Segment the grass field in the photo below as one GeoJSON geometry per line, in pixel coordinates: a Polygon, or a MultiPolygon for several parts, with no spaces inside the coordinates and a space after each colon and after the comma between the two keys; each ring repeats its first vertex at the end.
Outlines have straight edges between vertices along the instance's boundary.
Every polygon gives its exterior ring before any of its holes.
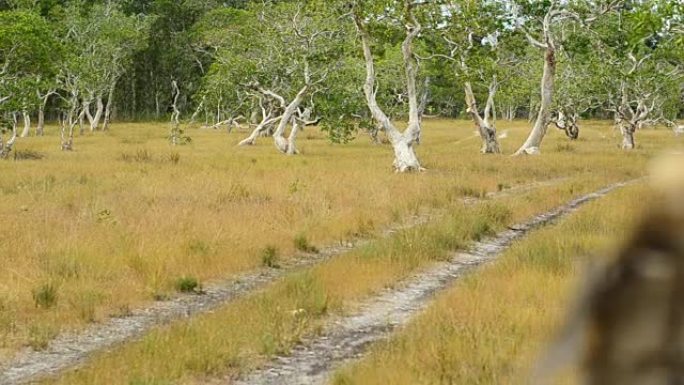
{"type": "MultiPolygon", "coordinates": [[[[268,356],[289,349],[301,336],[314,333],[328,315],[347,311],[359,299],[391,284],[475,238],[607,183],[642,175],[651,156],[673,145],[673,135],[666,131],[644,131],[637,136],[643,147],[628,154],[617,149],[618,139],[607,124],[594,123],[583,131],[581,141],[570,143],[560,132],[551,132],[539,157],[481,156],[469,121],[427,121],[419,154],[428,171],[417,175],[399,175],[391,173],[391,149],[371,144],[363,137],[346,146],[329,144],[321,134],[309,128],[299,142],[303,155],[289,158],[276,153],[271,142],[265,139],[255,148],[234,147],[243,134],[206,130],[189,131],[194,143],[171,149],[165,139],[167,126],[146,124],[115,125],[111,132],[77,138],[75,153],[60,153],[56,136],[20,140],[16,150],[43,153],[44,159],[0,162],[0,216],[3,220],[0,260],[0,308],[0,358],[27,344],[39,350],[60,331],[79,328],[112,315],[125,315],[130,309],[175,295],[186,281],[210,282],[259,267],[269,258],[292,259],[307,244],[318,246],[360,236],[374,238],[391,223],[399,223],[418,213],[443,212],[449,214],[430,224],[402,232],[311,269],[291,275],[260,292],[207,316],[176,323],[146,336],[144,340],[100,356],[82,370],[56,381],[66,384],[195,382],[208,376],[232,376],[257,365],[268,356]],[[561,178],[561,184],[474,207],[464,207],[460,199],[535,181],[561,178]],[[304,317],[292,317],[292,310],[305,309],[304,317]]],[[[527,123],[500,123],[499,131],[511,130],[502,145],[509,153],[524,139],[527,123]]],[[[366,372],[359,368],[339,375],[339,381],[352,381],[366,372]]]]}
{"type": "MultiPolygon", "coordinates": [[[[332,383],[336,385],[367,384],[528,384],[531,370],[563,323],[574,294],[579,292],[577,286],[584,283],[587,264],[605,262],[610,256],[612,248],[625,240],[643,208],[641,204],[651,196],[643,185],[616,192],[603,200],[595,202],[556,226],[538,231],[509,250],[496,264],[465,280],[444,294],[422,315],[390,341],[379,345],[361,362],[338,371],[332,383]]],[[[570,372],[559,380],[571,381],[573,377],[570,372]]]]}

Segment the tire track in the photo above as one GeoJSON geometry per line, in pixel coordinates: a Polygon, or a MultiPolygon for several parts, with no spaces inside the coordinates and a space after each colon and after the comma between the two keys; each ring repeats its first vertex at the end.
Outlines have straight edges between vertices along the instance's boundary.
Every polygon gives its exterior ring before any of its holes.
{"type": "Polygon", "coordinates": [[[614,184],[592,193],[582,196],[548,212],[541,214],[526,222],[512,227],[482,242],[475,243],[467,252],[454,253],[450,261],[431,266],[428,270],[405,281],[397,289],[389,290],[363,303],[358,312],[353,315],[339,318],[331,322],[323,331],[321,335],[304,341],[287,356],[278,357],[264,368],[257,370],[236,382],[241,385],[263,384],[284,385],[310,385],[326,383],[332,372],[346,362],[362,357],[371,343],[388,337],[396,328],[406,324],[418,313],[426,308],[435,293],[446,288],[456,280],[481,265],[493,261],[515,241],[527,235],[530,231],[549,224],[572,213],[585,203],[598,199],[619,188],[637,181],[631,181],[614,184]]]}
{"type": "MultiPolygon", "coordinates": [[[[100,324],[94,324],[78,332],[61,334],[51,341],[47,349],[38,352],[26,347],[9,360],[0,364],[0,385],[21,384],[31,382],[41,378],[52,376],[71,368],[80,366],[94,353],[108,349],[123,343],[138,339],[154,328],[181,319],[207,312],[253,293],[280,278],[297,270],[303,269],[325,261],[370,243],[374,239],[357,239],[323,248],[318,253],[306,255],[284,264],[277,269],[261,268],[218,283],[207,285],[201,295],[181,295],[168,301],[155,303],[148,307],[136,310],[124,318],[111,318],[100,324]]],[[[537,188],[559,184],[568,178],[558,178],[545,181],[522,185],[498,192],[486,194],[483,198],[465,198],[461,201],[466,205],[474,205],[487,199],[504,197],[533,190],[537,188]]],[[[421,225],[441,216],[438,212],[414,216],[407,223],[390,227],[381,234],[379,238],[386,238],[399,231],[421,225]]]]}

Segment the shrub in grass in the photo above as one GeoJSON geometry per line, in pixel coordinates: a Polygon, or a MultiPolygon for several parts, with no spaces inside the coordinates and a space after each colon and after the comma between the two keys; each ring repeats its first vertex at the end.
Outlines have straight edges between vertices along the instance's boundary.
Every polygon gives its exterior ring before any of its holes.
{"type": "Polygon", "coordinates": [[[260,253],[262,264],[264,266],[272,268],[279,268],[278,259],[278,253],[276,247],[269,245],[264,248],[260,253]]]}
{"type": "Polygon", "coordinates": [[[57,288],[54,284],[50,283],[46,283],[33,290],[32,294],[34,302],[37,307],[47,309],[53,307],[57,302],[57,288]]]}
{"type": "Polygon", "coordinates": [[[183,293],[189,293],[196,292],[200,291],[201,286],[199,281],[197,278],[189,276],[185,276],[177,279],[174,286],[177,291],[183,293]]]}
{"type": "Polygon", "coordinates": [[[297,250],[308,253],[317,253],[318,249],[314,246],[310,244],[305,234],[298,234],[294,239],[294,245],[297,250]]]}

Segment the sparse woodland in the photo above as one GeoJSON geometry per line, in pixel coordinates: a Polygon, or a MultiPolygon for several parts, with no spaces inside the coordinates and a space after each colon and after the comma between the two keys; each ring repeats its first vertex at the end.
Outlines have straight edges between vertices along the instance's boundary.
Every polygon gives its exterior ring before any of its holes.
{"type": "Polygon", "coordinates": [[[661,0],[0,0],[0,384],[128,385],[233,383],[324,335],[326,327],[341,325],[367,302],[407,287],[404,282],[448,263],[508,231],[517,234],[490,259],[462,262],[465,268],[414,300],[421,302],[399,328],[388,322],[358,331],[359,341],[381,331],[387,343],[362,345],[354,363],[327,367],[313,363],[332,384],[522,384],[564,315],[584,263],[604,260],[598,252],[624,240],[652,195],[643,181],[653,157],[684,146],[684,1],[661,0]],[[571,207],[553,220],[543,215],[578,199],[587,207],[571,207]],[[549,219],[524,231],[516,226],[538,217],[549,219]]]}
{"type": "Polygon", "coordinates": [[[3,123],[0,153],[7,158],[18,139],[43,134],[46,120],[58,122],[62,150],[74,150],[75,134],[109,129],[112,120],[171,120],[170,141],[175,144],[188,142],[187,127],[240,128],[249,132],[239,145],[254,145],[259,137],[271,137],[277,150],[288,155],[298,154],[297,135],[308,125],[318,124],[334,142],[347,142],[367,132],[374,141],[386,140],[394,148],[394,168],[399,172],[423,170],[416,149],[420,141],[422,116],[471,116],[483,140],[483,153],[499,153],[495,120],[525,118],[531,120],[529,136],[514,154],[538,154],[548,128],[555,127],[577,140],[583,118],[611,119],[623,137],[619,145],[626,150],[636,148],[638,129],[661,124],[681,132],[677,119],[682,115],[683,4],[666,0],[484,1],[245,1],[189,0],[183,1],[5,0],[2,5],[0,97],[3,123]],[[396,128],[396,121],[407,121],[404,130],[396,128]]]}

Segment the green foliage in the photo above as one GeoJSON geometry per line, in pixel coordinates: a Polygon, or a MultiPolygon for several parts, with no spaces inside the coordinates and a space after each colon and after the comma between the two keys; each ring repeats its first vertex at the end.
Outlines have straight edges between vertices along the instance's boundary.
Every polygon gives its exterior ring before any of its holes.
{"type": "Polygon", "coordinates": [[[190,276],[179,277],[175,282],[174,285],[175,290],[182,293],[191,293],[201,291],[201,285],[198,279],[194,277],[190,276]]]}
{"type": "Polygon", "coordinates": [[[266,267],[273,268],[279,268],[278,259],[278,252],[276,247],[271,245],[267,245],[264,249],[261,250],[260,255],[262,265],[266,267]]]}
{"type": "Polygon", "coordinates": [[[310,244],[305,234],[301,233],[303,234],[298,234],[294,239],[294,245],[297,250],[308,253],[317,253],[318,249],[314,246],[310,244]]]}

